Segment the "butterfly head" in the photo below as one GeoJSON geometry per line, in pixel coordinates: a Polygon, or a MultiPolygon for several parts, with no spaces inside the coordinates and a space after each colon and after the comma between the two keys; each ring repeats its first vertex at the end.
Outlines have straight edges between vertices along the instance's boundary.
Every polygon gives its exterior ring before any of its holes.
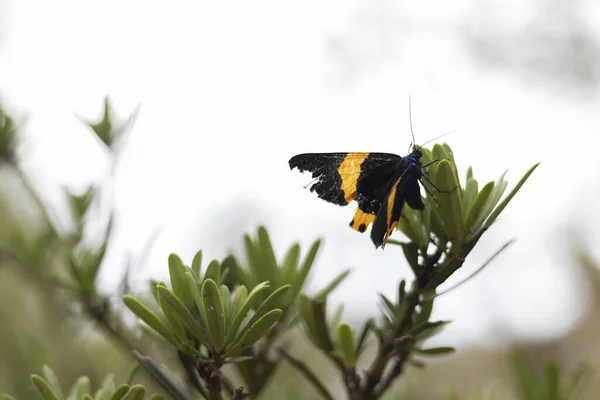
{"type": "Polygon", "coordinates": [[[420,158],[424,155],[423,154],[420,148],[417,148],[413,150],[407,157],[408,158],[416,164],[417,164],[420,162],[420,158]]]}

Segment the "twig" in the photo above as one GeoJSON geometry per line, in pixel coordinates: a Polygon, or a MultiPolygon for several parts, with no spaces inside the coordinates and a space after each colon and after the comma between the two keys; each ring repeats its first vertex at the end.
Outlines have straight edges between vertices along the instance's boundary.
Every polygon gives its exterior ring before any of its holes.
{"type": "Polygon", "coordinates": [[[278,350],[279,354],[284,358],[294,367],[306,377],[314,386],[324,399],[330,400],[334,400],[334,398],[325,386],[317,376],[317,375],[312,372],[305,363],[299,360],[292,356],[285,350],[279,347],[278,350]]]}

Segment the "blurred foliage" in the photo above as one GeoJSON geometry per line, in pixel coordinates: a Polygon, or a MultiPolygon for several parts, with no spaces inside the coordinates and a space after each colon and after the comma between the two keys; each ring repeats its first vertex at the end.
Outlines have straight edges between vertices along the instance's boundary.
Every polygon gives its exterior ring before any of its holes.
{"type": "MultiPolygon", "coordinates": [[[[100,237],[89,241],[91,209],[101,201],[100,192],[112,190],[112,177],[79,193],[63,190],[69,215],[60,217],[20,167],[19,131],[13,119],[0,109],[0,134],[2,179],[0,246],[0,318],[4,328],[0,334],[0,390],[18,399],[40,398],[144,399],[147,392],[158,393],[150,398],[192,399],[197,398],[340,398],[361,399],[390,398],[421,399],[438,398],[487,399],[480,370],[469,376],[466,368],[484,356],[479,352],[462,361],[452,347],[429,347],[426,340],[440,332],[449,321],[431,319],[438,286],[461,267],[467,256],[537,166],[533,166],[509,194],[503,197],[507,184],[504,178],[479,186],[470,168],[462,184],[450,148],[445,144],[424,150],[423,162],[425,174],[431,182],[427,190],[440,189],[424,199],[427,208],[421,213],[406,207],[398,228],[408,240],[387,242],[401,246],[414,274],[413,280],[400,280],[395,300],[380,294],[381,314],[356,325],[356,318],[345,322],[343,304],[330,313],[330,295],[350,273],[345,270],[315,293],[306,293],[306,282],[314,266],[321,242],[317,239],[303,255],[299,243],[292,244],[281,258],[274,251],[267,228],[259,227],[255,236],[244,234],[244,253],[204,263],[200,250],[188,265],[175,253],[168,257],[169,283],[150,281],[149,291],[129,293],[127,265],[122,282],[113,294],[101,293],[97,280],[110,246],[115,219],[114,205],[109,204],[106,213],[94,219],[105,221],[100,237]],[[130,376],[118,387],[113,376],[127,369],[135,359],[144,369],[133,384],[130,376]],[[470,384],[447,379],[455,371],[470,384]],[[429,361],[426,371],[424,360],[450,354],[436,362],[429,361]],[[29,375],[44,364],[42,375],[29,375]],[[71,387],[68,397],[64,397],[62,387],[71,387]],[[129,323],[134,314],[139,322],[129,323]]],[[[581,386],[583,372],[570,373],[558,357],[540,374],[535,373],[536,358],[530,355],[513,358],[514,386],[505,370],[502,381],[503,393],[513,393],[517,400],[565,399],[581,386]]],[[[117,163],[131,119],[118,121],[107,97],[100,122],[86,122],[90,131],[110,153],[112,163],[117,163]]],[[[598,274],[596,267],[585,269],[590,274],[598,274]]]]}
{"type": "Polygon", "coordinates": [[[90,379],[86,376],[81,376],[75,381],[67,395],[64,395],[57,378],[53,371],[48,366],[44,365],[42,369],[43,371],[43,376],[32,374],[31,378],[33,385],[38,396],[43,400],[143,400],[146,398],[149,400],[165,400],[164,396],[156,394],[149,397],[145,397],[146,389],[141,385],[132,385],[125,383],[117,386],[114,381],[114,376],[111,374],[105,377],[100,387],[92,394],[90,379]]]}

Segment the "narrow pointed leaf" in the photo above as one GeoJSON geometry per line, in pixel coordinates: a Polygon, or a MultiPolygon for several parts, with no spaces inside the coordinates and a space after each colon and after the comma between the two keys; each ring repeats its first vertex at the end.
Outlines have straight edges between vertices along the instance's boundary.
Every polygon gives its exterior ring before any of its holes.
{"type": "Polygon", "coordinates": [[[431,356],[446,355],[455,352],[455,348],[451,347],[436,347],[438,348],[420,349],[414,349],[416,353],[417,353],[423,356],[431,356]]]}
{"type": "Polygon", "coordinates": [[[214,280],[210,279],[206,279],[202,286],[202,295],[203,305],[211,340],[216,352],[220,352],[223,347],[225,339],[225,322],[223,304],[221,300],[219,288],[214,280]]]}
{"type": "Polygon", "coordinates": [[[225,362],[228,363],[238,363],[248,361],[254,359],[254,357],[252,356],[237,356],[239,357],[234,357],[226,359],[225,362]]]}
{"type": "Polygon", "coordinates": [[[232,344],[237,337],[237,333],[242,323],[249,311],[253,308],[264,292],[266,290],[269,288],[268,282],[263,282],[258,285],[254,287],[241,307],[237,313],[229,327],[225,342],[228,345],[232,344]]]}
{"type": "Polygon", "coordinates": [[[63,398],[64,396],[58,380],[52,369],[48,366],[43,364],[42,369],[42,373],[45,379],[48,384],[52,389],[52,390],[59,398],[63,398]]]}
{"type": "MultiPolygon", "coordinates": [[[[478,194],[478,182],[473,179],[467,179],[465,188],[463,196],[462,205],[463,207],[462,212],[465,217],[469,214],[470,209],[475,199],[478,194]]],[[[469,219],[466,217],[465,221],[469,219]]]]}
{"type": "Polygon", "coordinates": [[[530,169],[521,179],[515,187],[503,201],[499,204],[486,221],[486,226],[491,226],[496,219],[512,199],[520,189],[540,163],[538,163],[531,167],[530,169]]]}
{"type": "Polygon", "coordinates": [[[71,400],[81,400],[84,394],[91,392],[91,386],[89,377],[85,376],[80,376],[75,382],[72,386],[71,390],[68,397],[71,400]]]}
{"type": "Polygon", "coordinates": [[[195,255],[192,261],[191,268],[194,273],[196,275],[196,279],[201,277],[201,272],[202,254],[202,250],[199,250],[195,255]]]}
{"type": "Polygon", "coordinates": [[[262,268],[265,269],[267,277],[266,280],[270,281],[272,285],[276,287],[280,285],[279,279],[278,267],[275,255],[269,235],[265,227],[261,226],[258,229],[258,245],[260,249],[261,256],[262,262],[262,268]]]}
{"type": "Polygon", "coordinates": [[[116,388],[111,398],[111,400],[122,400],[127,393],[128,393],[130,389],[130,385],[126,384],[123,384],[116,388]]]}
{"type": "Polygon", "coordinates": [[[290,247],[285,256],[281,269],[282,283],[294,283],[292,278],[295,278],[297,274],[297,270],[300,257],[300,246],[297,242],[290,247]]]}
{"type": "Polygon", "coordinates": [[[221,285],[220,288],[220,294],[223,305],[224,313],[224,320],[225,332],[227,331],[228,325],[227,321],[232,318],[230,317],[231,311],[231,297],[229,289],[226,285],[221,285]]]}
{"type": "Polygon", "coordinates": [[[271,293],[265,300],[257,309],[255,313],[250,320],[247,325],[243,332],[253,325],[261,318],[266,314],[278,306],[278,301],[287,291],[292,285],[284,285],[271,293]]]}
{"type": "Polygon", "coordinates": [[[192,315],[184,305],[169,289],[162,286],[158,287],[159,296],[169,307],[172,311],[178,315],[180,319],[184,322],[188,329],[201,343],[206,345],[208,342],[197,322],[192,315]]]}
{"type": "Polygon", "coordinates": [[[437,171],[437,180],[440,190],[445,192],[452,191],[449,193],[439,193],[439,201],[441,206],[439,211],[444,223],[444,229],[447,237],[459,247],[463,244],[465,235],[461,201],[459,195],[459,190],[455,175],[449,162],[444,160],[439,163],[437,171]]]}
{"type": "Polygon", "coordinates": [[[417,245],[413,242],[407,243],[402,243],[403,252],[408,263],[416,277],[420,277],[420,273],[418,265],[418,249],[417,245]]]}
{"type": "Polygon", "coordinates": [[[125,304],[133,313],[157,332],[165,339],[174,346],[180,350],[184,350],[181,344],[170,329],[153,313],[140,302],[132,296],[126,295],[122,297],[125,304]]]}
{"type": "Polygon", "coordinates": [[[308,275],[312,267],[319,250],[321,244],[321,240],[316,240],[311,246],[303,261],[301,266],[296,280],[292,288],[291,299],[295,299],[298,295],[302,289],[306,281],[308,275]]]}
{"type": "Polygon", "coordinates": [[[351,272],[348,268],[340,274],[328,285],[318,293],[315,297],[317,299],[324,299],[334,290],[338,287],[349,274],[351,272]]]}
{"type": "Polygon", "coordinates": [[[171,285],[174,293],[189,311],[193,309],[194,300],[188,284],[186,274],[188,270],[183,264],[182,260],[175,254],[171,253],[168,258],[169,271],[170,275],[171,285]]]}
{"type": "Polygon", "coordinates": [[[348,324],[344,323],[339,326],[337,333],[337,339],[339,348],[339,352],[342,354],[344,365],[348,368],[352,368],[356,365],[356,361],[355,344],[354,334],[351,328],[348,324]]]}
{"type": "Polygon", "coordinates": [[[50,386],[41,376],[33,374],[31,377],[32,382],[36,392],[41,399],[46,400],[61,400],[54,392],[50,386]]]}
{"type": "Polygon", "coordinates": [[[207,267],[204,277],[204,280],[212,279],[217,285],[221,285],[221,276],[220,278],[221,270],[221,266],[218,260],[212,260],[207,267]]]}
{"type": "Polygon", "coordinates": [[[171,329],[176,338],[183,344],[188,343],[187,333],[185,328],[185,324],[182,317],[179,314],[165,299],[165,297],[161,295],[161,289],[166,289],[166,286],[158,285],[157,288],[158,298],[158,302],[164,316],[168,322],[171,329]]]}
{"type": "Polygon", "coordinates": [[[145,390],[144,386],[138,384],[131,387],[129,391],[127,393],[122,399],[123,400],[143,400],[145,395],[145,390]]]}
{"type": "Polygon", "coordinates": [[[465,224],[466,229],[471,233],[477,228],[476,221],[486,217],[481,214],[484,212],[485,207],[494,187],[494,182],[492,181],[487,183],[477,195],[468,211],[465,224]]]}
{"type": "Polygon", "coordinates": [[[333,314],[331,318],[330,325],[330,329],[335,329],[339,324],[341,320],[344,308],[344,304],[340,303],[333,314]]]}
{"type": "Polygon", "coordinates": [[[168,394],[172,396],[174,400],[190,400],[190,398],[180,389],[175,385],[167,375],[165,375],[151,358],[134,351],[134,354],[140,363],[144,368],[161,386],[168,394]]]}
{"type": "Polygon", "coordinates": [[[228,333],[229,331],[233,320],[245,302],[248,296],[248,291],[246,287],[242,285],[237,288],[234,293],[231,303],[230,313],[227,314],[227,321],[228,333]]]}
{"type": "Polygon", "coordinates": [[[305,377],[314,387],[325,400],[334,400],[334,398],[329,392],[325,385],[321,381],[317,374],[310,370],[310,368],[303,362],[290,355],[289,353],[282,349],[279,350],[280,355],[285,359],[305,377]]]}
{"type": "Polygon", "coordinates": [[[193,296],[195,305],[195,309],[198,314],[197,319],[198,325],[202,332],[205,339],[203,343],[207,343],[210,336],[208,332],[208,327],[206,318],[203,306],[202,297],[199,286],[196,281],[189,272],[187,273],[188,285],[193,296]]]}
{"type": "Polygon", "coordinates": [[[249,348],[261,338],[267,334],[275,325],[283,313],[281,309],[275,309],[267,313],[252,325],[236,343],[231,350],[225,353],[224,357],[233,357],[237,356],[249,348]]]}

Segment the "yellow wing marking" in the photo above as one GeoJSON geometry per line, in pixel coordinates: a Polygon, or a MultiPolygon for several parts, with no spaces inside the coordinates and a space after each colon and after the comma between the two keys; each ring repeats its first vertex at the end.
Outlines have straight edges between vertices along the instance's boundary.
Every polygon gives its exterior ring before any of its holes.
{"type": "Polygon", "coordinates": [[[338,168],[338,172],[341,178],[342,182],[341,188],[344,193],[344,198],[348,203],[357,198],[357,184],[361,171],[361,166],[364,161],[369,155],[370,153],[366,152],[364,153],[348,153],[338,168]]]}
{"type": "Polygon", "coordinates": [[[362,233],[367,230],[370,224],[374,222],[376,216],[374,214],[366,213],[359,208],[357,208],[354,217],[350,223],[350,227],[358,232],[362,233]]]}
{"type": "Polygon", "coordinates": [[[382,246],[381,244],[382,249],[385,247],[387,240],[391,234],[394,229],[398,227],[398,221],[392,221],[392,217],[394,202],[395,202],[396,192],[402,178],[402,175],[394,184],[391,190],[387,200],[387,218],[386,222],[387,229],[383,239],[382,246]]]}

